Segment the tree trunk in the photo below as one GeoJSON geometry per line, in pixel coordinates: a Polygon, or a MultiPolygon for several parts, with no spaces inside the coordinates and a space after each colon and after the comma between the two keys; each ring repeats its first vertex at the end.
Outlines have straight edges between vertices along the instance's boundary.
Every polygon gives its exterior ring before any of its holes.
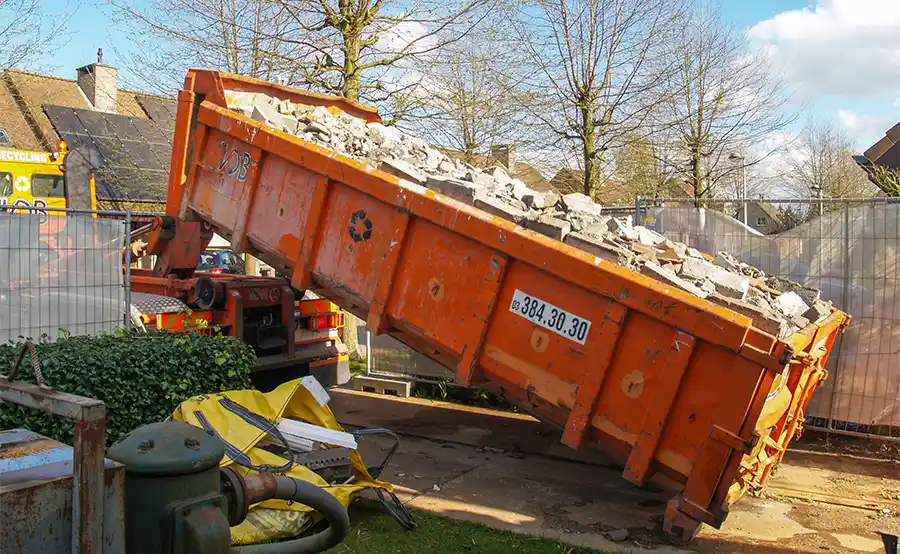
{"type": "Polygon", "coordinates": [[[703,198],[706,194],[702,173],[701,162],[702,164],[701,154],[698,147],[692,148],[691,157],[691,182],[694,198],[698,200],[703,198]]]}
{"type": "Polygon", "coordinates": [[[582,132],[584,172],[583,193],[592,199],[597,179],[597,168],[595,156],[595,128],[593,116],[593,109],[589,106],[581,107],[581,111],[583,134],[582,132]]]}
{"type": "Polygon", "coordinates": [[[359,34],[351,31],[346,31],[343,36],[344,48],[344,56],[343,79],[342,95],[346,98],[358,102],[361,88],[361,71],[360,66],[361,44],[361,38],[359,34]]]}

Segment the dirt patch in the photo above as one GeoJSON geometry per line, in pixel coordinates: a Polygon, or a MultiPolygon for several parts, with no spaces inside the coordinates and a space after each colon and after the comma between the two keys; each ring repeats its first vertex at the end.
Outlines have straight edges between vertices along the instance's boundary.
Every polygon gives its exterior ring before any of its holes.
{"type": "Polygon", "coordinates": [[[801,438],[792,444],[793,448],[802,449],[819,452],[846,454],[893,461],[900,460],[900,441],[882,440],[831,434],[829,437],[823,432],[807,430],[801,438]]]}

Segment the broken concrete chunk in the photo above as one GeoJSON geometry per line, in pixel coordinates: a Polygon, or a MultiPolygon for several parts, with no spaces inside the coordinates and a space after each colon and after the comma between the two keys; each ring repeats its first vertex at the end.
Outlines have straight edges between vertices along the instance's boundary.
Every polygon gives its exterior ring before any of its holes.
{"type": "Polygon", "coordinates": [[[747,296],[749,290],[750,278],[744,275],[732,273],[724,270],[721,270],[708,278],[716,285],[717,292],[725,296],[740,300],[744,300],[747,296]]]}
{"type": "Polygon", "coordinates": [[[502,186],[506,186],[512,182],[512,179],[503,168],[496,166],[484,170],[484,172],[491,176],[496,182],[498,184],[502,186]]]}
{"type": "Polygon", "coordinates": [[[622,528],[616,529],[609,532],[607,534],[610,540],[617,542],[623,541],[629,538],[629,533],[627,529],[622,528]]]}
{"type": "Polygon", "coordinates": [[[739,269],[740,262],[739,262],[729,254],[726,252],[717,252],[714,263],[718,266],[732,272],[736,272],[740,270],[739,269]]]}
{"type": "Polygon", "coordinates": [[[571,230],[571,224],[567,221],[544,214],[535,219],[529,218],[520,224],[525,228],[534,231],[559,241],[563,241],[565,237],[571,230]]]}
{"type": "Polygon", "coordinates": [[[723,270],[701,258],[689,257],[683,261],[681,276],[697,281],[701,281],[709,279],[713,275],[723,270]]]}
{"type": "Polygon", "coordinates": [[[572,246],[602,259],[607,260],[620,265],[628,265],[631,258],[632,254],[614,245],[606,243],[602,239],[576,232],[572,232],[565,235],[564,240],[565,244],[572,246]]]}
{"type": "Polygon", "coordinates": [[[691,293],[700,298],[707,298],[708,293],[686,280],[680,277],[674,272],[662,267],[656,263],[650,261],[645,263],[642,269],[643,274],[678,287],[691,293]]]}
{"type": "Polygon", "coordinates": [[[522,199],[526,205],[534,209],[541,210],[550,208],[556,205],[560,197],[558,194],[551,192],[543,192],[532,191],[530,194],[526,194],[522,199]]]}
{"type": "Polygon", "coordinates": [[[711,294],[707,299],[718,305],[722,306],[750,318],[754,327],[758,328],[762,331],[781,339],[785,338],[790,335],[791,331],[789,324],[765,310],[745,302],[732,298],[725,297],[719,294],[711,294]]]}
{"type": "Polygon", "coordinates": [[[259,122],[276,126],[280,129],[280,116],[274,108],[266,102],[257,100],[254,104],[250,117],[259,122]]]}
{"type": "Polygon", "coordinates": [[[832,310],[832,306],[831,302],[826,302],[819,300],[812,305],[806,312],[801,315],[813,323],[817,322],[831,314],[832,310]]]}
{"type": "Polygon", "coordinates": [[[386,160],[381,163],[380,169],[399,178],[415,182],[419,184],[425,184],[428,178],[411,165],[402,161],[396,160],[386,160]]]}
{"type": "Polygon", "coordinates": [[[665,237],[656,232],[641,226],[634,226],[633,229],[637,232],[638,238],[637,240],[646,245],[653,246],[662,243],[666,240],[665,237]]]}
{"type": "Polygon", "coordinates": [[[608,228],[608,220],[612,218],[605,216],[595,223],[592,224],[583,230],[584,234],[597,237],[603,237],[609,233],[608,228]]]}
{"type": "Polygon", "coordinates": [[[561,202],[564,208],[568,213],[593,215],[599,217],[602,213],[602,206],[596,203],[589,197],[580,193],[571,193],[561,197],[561,202]]]}
{"type": "Polygon", "coordinates": [[[794,315],[790,320],[792,325],[798,328],[798,330],[806,328],[810,323],[808,319],[800,315],[794,315]]]}
{"type": "Polygon", "coordinates": [[[801,315],[807,312],[810,308],[795,291],[791,291],[780,295],[775,302],[775,307],[789,318],[801,315]]]}
{"type": "Polygon", "coordinates": [[[486,186],[493,186],[494,182],[493,178],[489,175],[480,171],[476,170],[470,170],[466,172],[464,180],[472,182],[479,186],[485,187],[486,186]]]}
{"type": "Polygon", "coordinates": [[[701,252],[698,250],[694,248],[690,247],[688,247],[686,251],[687,256],[692,258],[701,259],[705,259],[701,252]]]}
{"type": "Polygon", "coordinates": [[[451,178],[444,178],[429,176],[426,181],[426,185],[429,189],[434,190],[449,197],[471,205],[473,205],[477,194],[480,188],[470,182],[451,178]]]}
{"type": "Polygon", "coordinates": [[[479,191],[476,196],[474,206],[490,214],[507,220],[514,223],[519,224],[528,217],[527,213],[496,198],[484,193],[483,191],[479,191]]]}
{"type": "Polygon", "coordinates": [[[773,276],[766,279],[766,284],[770,287],[781,292],[796,292],[808,306],[814,305],[820,298],[820,291],[780,277],[773,276]]]}

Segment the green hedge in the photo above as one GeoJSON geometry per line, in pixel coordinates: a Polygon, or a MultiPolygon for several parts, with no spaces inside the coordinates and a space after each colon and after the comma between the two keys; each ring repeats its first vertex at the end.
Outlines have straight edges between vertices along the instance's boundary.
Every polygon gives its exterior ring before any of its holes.
{"type": "MultiPolygon", "coordinates": [[[[164,420],[182,400],[199,394],[250,388],[249,373],[256,360],[252,348],[228,336],[120,330],[114,333],[94,337],[72,336],[36,346],[46,385],[59,390],[104,401],[107,409],[106,441],[110,445],[118,436],[144,424],[164,420]]],[[[25,428],[72,445],[74,425],[72,421],[4,402],[0,407],[0,429],[25,428]]],[[[0,345],[0,373],[7,374],[21,345],[0,345]]],[[[33,383],[35,378],[27,355],[16,379],[33,383]]]]}

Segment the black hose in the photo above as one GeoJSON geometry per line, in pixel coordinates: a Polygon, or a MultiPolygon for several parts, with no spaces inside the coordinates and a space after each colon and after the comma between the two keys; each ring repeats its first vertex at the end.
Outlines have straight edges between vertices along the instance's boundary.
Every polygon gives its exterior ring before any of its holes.
{"type": "Polygon", "coordinates": [[[277,490],[274,498],[293,501],[307,506],[321,513],[329,523],[328,528],[313,535],[283,542],[234,547],[235,551],[244,554],[305,554],[322,552],[340,543],[346,536],[349,530],[349,516],[346,509],[341,502],[321,488],[305,481],[283,476],[276,476],[277,490]]]}

